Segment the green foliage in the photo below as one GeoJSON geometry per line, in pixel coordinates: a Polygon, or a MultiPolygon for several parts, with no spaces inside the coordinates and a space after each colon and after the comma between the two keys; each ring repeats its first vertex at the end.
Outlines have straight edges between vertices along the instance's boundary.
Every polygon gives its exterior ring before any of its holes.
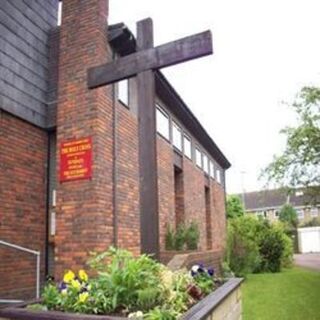
{"type": "Polygon", "coordinates": [[[287,224],[289,228],[296,228],[298,223],[298,219],[296,210],[289,204],[285,204],[281,209],[279,213],[279,220],[287,224]]]}
{"type": "Polygon", "coordinates": [[[95,267],[98,271],[99,276],[97,282],[102,291],[108,293],[112,299],[112,308],[115,312],[119,306],[125,309],[131,310],[135,308],[142,309],[149,309],[163,302],[163,288],[159,277],[161,268],[161,265],[146,255],[142,255],[138,258],[134,259],[128,251],[113,248],[108,251],[106,256],[105,253],[93,257],[90,261],[90,265],[95,267]],[[106,265],[102,257],[107,257],[112,261],[106,265]]]}
{"type": "Polygon", "coordinates": [[[287,127],[280,132],[287,137],[286,149],[283,154],[274,157],[272,163],[264,170],[263,174],[269,181],[273,181],[278,184],[292,188],[304,186],[312,193],[319,193],[320,189],[320,98],[320,89],[313,87],[304,87],[299,93],[296,100],[292,106],[298,117],[298,123],[296,127],[287,127]]]}
{"type": "Polygon", "coordinates": [[[191,223],[187,229],[186,228],[185,237],[185,241],[187,249],[188,250],[197,250],[200,237],[200,233],[198,225],[194,222],[191,222],[191,223]]]}
{"type": "Polygon", "coordinates": [[[80,270],[77,277],[70,269],[66,274],[58,287],[53,283],[48,283],[45,287],[42,295],[43,305],[33,305],[34,310],[51,310],[82,313],[119,315],[135,319],[169,319],[178,319],[190,306],[198,301],[202,296],[211,292],[214,288],[214,277],[204,276],[196,280],[190,273],[183,270],[174,272],[144,254],[136,258],[126,250],[112,248],[99,254],[94,253],[88,263],[97,276],[89,280],[84,270],[80,270]],[[197,298],[193,297],[189,290],[190,286],[200,293],[197,298]]]}
{"type": "Polygon", "coordinates": [[[189,250],[197,250],[200,237],[200,233],[198,225],[196,222],[192,222],[188,225],[183,223],[178,225],[178,226],[175,232],[169,224],[167,227],[165,238],[165,246],[166,250],[174,250],[181,251],[186,249],[189,250]]]}
{"type": "Polygon", "coordinates": [[[293,252],[291,239],[286,234],[284,228],[281,224],[270,224],[267,220],[263,220],[248,216],[244,216],[229,220],[228,225],[227,250],[226,255],[226,262],[237,276],[244,276],[249,273],[256,272],[279,272],[283,266],[291,266],[293,252]]]}
{"type": "Polygon", "coordinates": [[[175,235],[175,250],[180,251],[182,251],[184,248],[186,236],[186,229],[187,229],[185,224],[181,224],[179,225],[178,226],[175,235]]]}
{"type": "Polygon", "coordinates": [[[311,219],[310,220],[303,223],[298,227],[302,228],[309,227],[313,227],[320,226],[320,217],[315,217],[311,219]]]}
{"type": "Polygon", "coordinates": [[[226,206],[227,218],[233,218],[241,216],[245,215],[244,214],[244,207],[242,201],[238,196],[234,195],[228,195],[227,198],[226,206]]]}
{"type": "Polygon", "coordinates": [[[261,259],[259,253],[259,247],[257,237],[257,232],[259,224],[258,220],[252,217],[246,216],[235,218],[228,221],[227,251],[226,256],[227,262],[233,272],[238,276],[243,276],[254,271],[258,268],[261,259]]]}
{"type": "Polygon", "coordinates": [[[165,246],[166,250],[175,250],[175,233],[171,226],[169,225],[167,225],[166,233],[165,238],[165,246]]]}
{"type": "Polygon", "coordinates": [[[260,247],[259,251],[261,258],[261,262],[259,268],[260,271],[266,271],[277,272],[281,271],[281,260],[284,249],[284,243],[282,240],[282,235],[280,231],[274,228],[270,228],[265,229],[263,236],[260,240],[260,247]]]}
{"type": "Polygon", "coordinates": [[[203,273],[198,273],[194,278],[197,285],[200,289],[203,294],[206,295],[207,295],[214,290],[215,285],[213,281],[212,280],[212,276],[211,276],[206,272],[201,272],[203,273]]]}

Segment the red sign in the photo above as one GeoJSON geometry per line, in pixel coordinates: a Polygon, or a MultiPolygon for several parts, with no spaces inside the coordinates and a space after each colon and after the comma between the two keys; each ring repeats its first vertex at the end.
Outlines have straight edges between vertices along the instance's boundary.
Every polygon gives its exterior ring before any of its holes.
{"type": "Polygon", "coordinates": [[[89,137],[61,143],[60,150],[60,182],[75,180],[91,178],[92,172],[92,141],[91,137],[89,137]]]}

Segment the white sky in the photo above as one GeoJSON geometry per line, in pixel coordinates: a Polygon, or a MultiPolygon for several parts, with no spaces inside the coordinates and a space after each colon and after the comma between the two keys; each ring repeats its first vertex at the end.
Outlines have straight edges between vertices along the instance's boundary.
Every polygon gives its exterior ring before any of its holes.
{"type": "Polygon", "coordinates": [[[246,191],[260,190],[264,185],[258,179],[260,170],[271,161],[273,154],[283,151],[285,139],[279,135],[280,129],[293,123],[295,118],[288,107],[281,102],[291,102],[296,92],[304,85],[319,85],[320,81],[320,0],[198,0],[110,0],[110,23],[125,22],[135,33],[135,22],[150,16],[154,23],[155,45],[160,44],[209,29],[213,32],[214,55],[175,66],[162,70],[172,84],[232,164],[232,168],[227,171],[227,193],[242,192],[243,186],[246,191]]]}

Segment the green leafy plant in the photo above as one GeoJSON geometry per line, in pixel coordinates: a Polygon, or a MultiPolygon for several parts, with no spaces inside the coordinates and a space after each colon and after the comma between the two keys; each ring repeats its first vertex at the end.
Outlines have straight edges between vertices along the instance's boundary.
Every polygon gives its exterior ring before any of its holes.
{"type": "Polygon", "coordinates": [[[191,223],[185,232],[185,238],[186,246],[188,250],[197,250],[200,237],[200,233],[199,228],[197,223],[193,222],[191,222],[191,223]]]}
{"type": "Polygon", "coordinates": [[[175,248],[175,233],[171,226],[169,225],[167,225],[165,239],[165,244],[166,250],[174,250],[175,248]]]}
{"type": "Polygon", "coordinates": [[[33,306],[37,310],[51,310],[82,313],[118,315],[135,319],[147,319],[151,320],[158,319],[178,319],[188,308],[214,289],[215,285],[214,278],[201,275],[196,278],[184,270],[173,272],[163,265],[157,262],[145,254],[135,258],[129,251],[112,248],[99,254],[94,253],[88,263],[96,276],[90,280],[84,270],[80,270],[77,275],[70,270],[66,272],[61,283],[57,285],[51,282],[46,285],[42,294],[43,304],[33,306]]]}
{"type": "Polygon", "coordinates": [[[237,276],[244,276],[249,273],[256,272],[280,272],[282,267],[288,267],[292,264],[293,248],[292,240],[286,234],[285,228],[282,223],[272,224],[265,220],[247,216],[243,216],[229,220],[228,225],[227,250],[226,253],[226,262],[237,276]]]}
{"type": "Polygon", "coordinates": [[[197,250],[200,237],[200,233],[198,225],[196,222],[192,222],[188,225],[183,223],[177,226],[176,230],[175,232],[169,224],[167,227],[165,238],[165,246],[166,250],[174,250],[181,251],[186,249],[189,250],[197,250]]]}
{"type": "Polygon", "coordinates": [[[186,225],[184,224],[179,224],[176,231],[175,238],[175,250],[180,251],[181,251],[184,249],[186,237],[186,225]]]}

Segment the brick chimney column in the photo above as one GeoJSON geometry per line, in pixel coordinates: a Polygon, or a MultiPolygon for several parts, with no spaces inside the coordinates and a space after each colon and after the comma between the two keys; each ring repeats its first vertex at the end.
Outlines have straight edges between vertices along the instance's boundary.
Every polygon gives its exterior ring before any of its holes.
{"type": "Polygon", "coordinates": [[[113,114],[112,87],[108,86],[92,90],[87,89],[87,68],[107,62],[111,59],[111,53],[107,41],[107,26],[108,0],[64,0],[60,38],[59,82],[58,87],[57,132],[57,196],[56,219],[55,254],[55,275],[57,280],[61,278],[65,269],[72,268],[76,269],[83,268],[89,251],[103,250],[113,243],[113,207],[112,202],[113,188],[112,179],[113,151],[112,124],[113,114]],[[59,183],[60,157],[60,145],[64,142],[85,137],[92,137],[92,179],[87,179],[70,181],[59,183]]]}

